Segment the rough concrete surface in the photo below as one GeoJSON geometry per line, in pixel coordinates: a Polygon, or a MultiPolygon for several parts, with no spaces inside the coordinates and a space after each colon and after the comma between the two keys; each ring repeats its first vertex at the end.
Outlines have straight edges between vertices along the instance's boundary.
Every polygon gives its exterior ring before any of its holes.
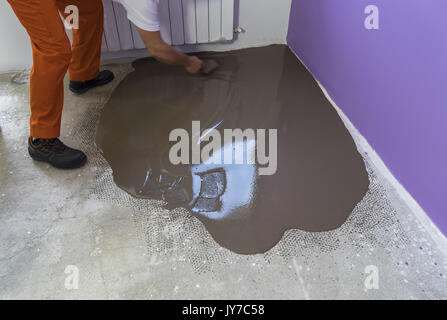
{"type": "Polygon", "coordinates": [[[217,245],[199,221],[184,209],[166,210],[162,202],[133,198],[113,184],[111,170],[94,145],[95,132],[101,110],[114,88],[132,69],[129,62],[107,66],[118,76],[113,83],[78,97],[66,91],[62,138],[68,145],[85,150],[90,160],[86,167],[73,171],[56,170],[43,163],[33,162],[28,158],[26,140],[28,135],[29,103],[28,85],[10,82],[15,74],[0,74],[0,299],[81,299],[257,299],[447,299],[447,246],[434,240],[431,229],[421,222],[377,169],[364,157],[371,184],[368,192],[342,227],[332,232],[316,233],[290,230],[276,246],[265,254],[238,255],[217,245]],[[65,287],[67,266],[76,266],[79,271],[79,288],[71,291],[65,287]],[[369,265],[378,268],[379,289],[368,289],[365,285],[369,265]]]}

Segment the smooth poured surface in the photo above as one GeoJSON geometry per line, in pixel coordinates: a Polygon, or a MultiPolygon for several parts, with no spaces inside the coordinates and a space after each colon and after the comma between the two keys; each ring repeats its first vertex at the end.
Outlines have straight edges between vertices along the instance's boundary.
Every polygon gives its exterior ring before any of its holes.
{"type": "MultiPolygon", "coordinates": [[[[286,46],[271,46],[223,53],[202,54],[201,58],[213,58],[220,66],[211,76],[191,76],[182,69],[167,66],[150,59],[137,60],[134,64],[135,70],[122,81],[103,110],[97,134],[97,145],[113,169],[114,179],[118,186],[137,197],[166,200],[169,207],[185,207],[202,222],[213,237],[219,244],[235,252],[249,254],[265,252],[274,246],[281,238],[286,230],[327,231],[341,226],[367,191],[369,182],[363,161],[351,137],[336,112],[329,103],[312,77],[286,46]],[[225,129],[277,129],[277,156],[278,166],[276,174],[259,176],[258,164],[214,164],[210,161],[194,165],[173,165],[169,159],[169,150],[176,143],[168,141],[171,130],[182,128],[192,133],[192,121],[200,121],[202,139],[207,136],[208,128],[214,128],[223,134],[225,129]]],[[[246,159],[256,152],[256,140],[245,140],[241,148],[246,159]]],[[[237,149],[236,143],[222,145],[222,151],[237,149]]]]}

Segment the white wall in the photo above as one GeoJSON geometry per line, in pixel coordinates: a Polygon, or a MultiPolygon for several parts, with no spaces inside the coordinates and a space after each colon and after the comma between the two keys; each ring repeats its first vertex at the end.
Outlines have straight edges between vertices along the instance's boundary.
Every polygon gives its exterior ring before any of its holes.
{"type": "MultiPolygon", "coordinates": [[[[245,29],[245,33],[239,34],[234,42],[227,44],[208,44],[182,47],[183,51],[220,51],[237,49],[247,47],[260,46],[272,44],[285,44],[288,26],[290,9],[292,0],[236,0],[239,4],[239,8],[235,23],[245,29]]],[[[7,2],[2,0],[0,3],[0,38],[2,42],[0,49],[0,71],[18,70],[30,68],[32,61],[30,43],[29,39],[25,31],[18,21],[12,10],[7,2]]],[[[109,59],[119,57],[142,56],[146,55],[145,50],[137,52],[136,51],[115,53],[106,53],[103,59],[109,59]]]]}
{"type": "Polygon", "coordinates": [[[1,41],[0,50],[0,71],[19,70],[29,68],[32,64],[31,46],[29,38],[26,32],[19,22],[7,1],[1,0],[0,3],[0,37],[1,41]]]}
{"type": "Polygon", "coordinates": [[[291,0],[236,0],[236,6],[239,2],[239,16],[235,18],[240,20],[234,22],[247,31],[243,34],[240,34],[238,40],[232,45],[234,49],[246,47],[258,46],[272,44],[285,44],[287,35],[291,5],[291,0]]]}

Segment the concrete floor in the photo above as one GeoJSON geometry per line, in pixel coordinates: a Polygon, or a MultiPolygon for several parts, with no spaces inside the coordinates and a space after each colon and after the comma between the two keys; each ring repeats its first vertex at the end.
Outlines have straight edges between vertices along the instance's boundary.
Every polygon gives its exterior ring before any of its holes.
{"type": "Polygon", "coordinates": [[[184,209],[164,210],[161,202],[134,199],[114,185],[110,167],[96,149],[93,141],[100,111],[113,89],[132,70],[129,63],[109,65],[118,78],[112,84],[77,97],[66,91],[62,140],[68,144],[86,151],[90,161],[86,167],[73,171],[60,171],[41,163],[32,162],[27,155],[29,104],[28,85],[11,83],[12,74],[0,74],[0,298],[89,299],[167,299],[247,299],[251,298],[298,299],[447,299],[447,239],[438,236],[435,229],[411,208],[363,151],[371,182],[370,190],[356,208],[347,222],[339,230],[322,233],[308,233],[291,229],[276,247],[264,254],[249,256],[238,255],[218,246],[197,219],[193,218],[184,209]],[[72,291],[66,288],[66,266],[75,266],[79,272],[79,288],[72,291]],[[379,289],[367,289],[365,267],[377,266],[379,289]]]}

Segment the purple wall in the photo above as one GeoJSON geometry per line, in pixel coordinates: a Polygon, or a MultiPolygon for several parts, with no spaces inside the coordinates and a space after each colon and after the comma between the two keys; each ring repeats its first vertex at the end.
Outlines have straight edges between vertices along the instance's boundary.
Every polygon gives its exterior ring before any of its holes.
{"type": "Polygon", "coordinates": [[[378,153],[395,176],[420,204],[445,235],[447,235],[447,18],[447,0],[293,0],[288,38],[289,45],[305,63],[318,80],[323,84],[337,104],[345,113],[378,153]],[[368,30],[364,27],[365,7],[372,4],[380,8],[380,30],[368,30]]]}

